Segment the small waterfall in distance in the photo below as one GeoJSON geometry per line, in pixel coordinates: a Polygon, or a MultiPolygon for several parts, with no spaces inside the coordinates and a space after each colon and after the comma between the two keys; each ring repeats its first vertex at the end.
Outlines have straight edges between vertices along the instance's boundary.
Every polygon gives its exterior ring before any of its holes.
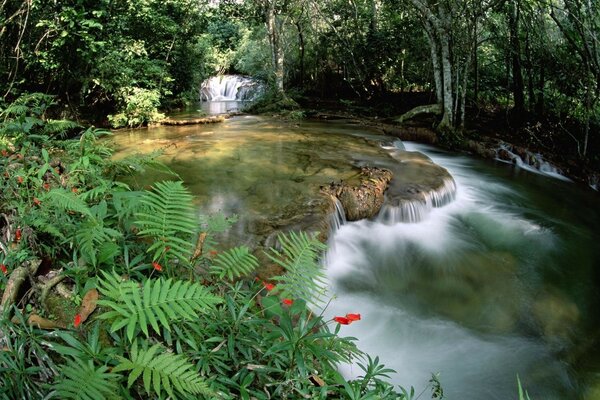
{"type": "Polygon", "coordinates": [[[202,84],[200,90],[201,101],[251,101],[255,100],[264,93],[264,83],[250,77],[238,75],[221,75],[208,78],[202,84]]]}

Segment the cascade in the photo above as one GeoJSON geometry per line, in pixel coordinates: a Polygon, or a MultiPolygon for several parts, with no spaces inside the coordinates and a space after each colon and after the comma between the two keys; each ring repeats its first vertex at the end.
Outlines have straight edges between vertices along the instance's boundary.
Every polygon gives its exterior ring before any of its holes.
{"type": "Polygon", "coordinates": [[[249,77],[237,75],[221,75],[209,78],[202,83],[200,93],[202,101],[253,101],[264,92],[264,86],[261,82],[249,77]]]}
{"type": "Polygon", "coordinates": [[[457,186],[453,178],[446,169],[432,162],[430,158],[418,151],[408,151],[404,143],[400,140],[396,140],[390,145],[384,145],[383,148],[389,151],[391,156],[400,162],[399,166],[394,172],[394,179],[386,194],[385,202],[377,218],[377,222],[385,224],[408,223],[416,223],[422,221],[433,209],[445,206],[452,202],[456,197],[457,186]]]}
{"type": "Polygon", "coordinates": [[[335,210],[331,217],[331,221],[330,225],[331,229],[331,233],[333,233],[340,229],[340,227],[347,223],[346,214],[342,204],[339,199],[332,195],[332,201],[334,202],[335,210]]]}
{"type": "Polygon", "coordinates": [[[496,150],[496,160],[513,164],[520,168],[536,173],[567,181],[572,181],[563,175],[559,168],[544,160],[541,154],[530,152],[524,149],[518,149],[507,143],[500,143],[499,147],[496,150]]]}
{"type": "Polygon", "coordinates": [[[388,202],[384,204],[377,218],[378,222],[389,224],[402,223],[400,222],[411,223],[420,222],[430,213],[432,209],[442,207],[452,202],[456,196],[456,186],[455,181],[451,178],[445,178],[441,187],[433,190],[419,192],[417,198],[411,199],[398,199],[394,202],[388,202]]]}

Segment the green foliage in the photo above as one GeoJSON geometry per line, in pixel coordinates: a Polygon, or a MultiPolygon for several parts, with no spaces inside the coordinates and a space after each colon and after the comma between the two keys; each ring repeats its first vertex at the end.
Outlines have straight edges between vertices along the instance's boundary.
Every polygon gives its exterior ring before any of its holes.
{"type": "Polygon", "coordinates": [[[119,375],[109,371],[109,366],[96,367],[91,360],[86,361],[77,359],[73,359],[61,367],[61,377],[53,386],[54,391],[53,395],[61,399],[84,400],[102,400],[115,398],[115,393],[117,392],[119,375]]]}
{"type": "Polygon", "coordinates": [[[3,334],[2,341],[2,348],[0,352],[0,398],[13,399],[42,398],[46,392],[46,388],[40,384],[47,381],[58,372],[58,368],[47,352],[43,341],[47,339],[47,333],[41,330],[28,325],[25,317],[19,310],[15,310],[15,322],[8,318],[9,313],[4,310],[6,314],[0,316],[0,330],[3,334]]]}
{"type": "Polygon", "coordinates": [[[326,246],[318,240],[316,234],[310,235],[303,232],[297,233],[291,232],[286,235],[282,234],[278,236],[278,240],[281,246],[281,250],[272,249],[268,255],[270,259],[285,269],[286,274],[276,278],[279,282],[278,289],[286,296],[309,301],[320,302],[325,292],[325,275],[318,261],[321,253],[325,250],[326,246]]]}
{"type": "Polygon", "coordinates": [[[195,370],[193,365],[183,356],[161,351],[161,346],[157,344],[146,350],[138,348],[137,341],[133,341],[129,359],[119,356],[120,363],[112,370],[115,372],[130,371],[127,386],[131,387],[141,375],[146,394],[156,394],[160,397],[164,389],[171,398],[176,398],[173,388],[184,395],[195,395],[202,394],[210,397],[213,393],[195,370]]]}
{"type": "Polygon", "coordinates": [[[158,108],[160,105],[160,93],[156,90],[151,90],[134,87],[126,87],[121,89],[120,94],[121,104],[121,112],[115,115],[109,115],[108,118],[114,128],[127,127],[137,127],[159,121],[165,118],[165,115],[158,112],[158,108]]]}
{"type": "Polygon", "coordinates": [[[521,384],[520,378],[517,375],[518,391],[519,400],[531,400],[530,396],[529,395],[526,390],[524,390],[521,384]]]}
{"type": "Polygon", "coordinates": [[[208,289],[201,285],[187,281],[178,281],[159,279],[145,281],[141,289],[135,281],[124,281],[116,274],[111,275],[103,272],[103,278],[99,280],[99,290],[106,299],[98,303],[111,309],[100,316],[101,319],[112,320],[111,331],[116,331],[126,327],[127,338],[132,341],[138,328],[147,336],[149,336],[148,324],[152,327],[157,334],[162,333],[159,325],[166,329],[171,331],[171,323],[182,319],[193,320],[197,318],[199,312],[206,312],[220,302],[220,298],[210,293],[208,289]]]}
{"type": "MultiPolygon", "coordinates": [[[[271,250],[270,257],[290,273],[273,279],[281,284],[269,293],[250,275],[260,267],[256,259],[245,246],[213,253],[219,235],[225,232],[237,219],[219,214],[197,218],[189,191],[179,182],[160,182],[150,191],[136,191],[114,179],[119,174],[138,170],[127,168],[128,160],[105,162],[113,152],[100,138],[104,131],[85,129],[77,139],[62,139],[74,125],[61,123],[46,129],[44,98],[24,101],[24,107],[13,107],[0,124],[0,130],[7,144],[0,166],[8,174],[0,176],[2,225],[0,262],[6,265],[9,273],[45,259],[58,278],[73,289],[72,300],[60,299],[57,305],[47,299],[54,297],[34,275],[25,277],[32,288],[19,302],[25,310],[10,308],[0,318],[0,398],[64,398],[68,399],[111,398],[254,398],[262,400],[272,398],[351,398],[382,395],[386,398],[409,398],[398,393],[382,379],[387,369],[372,367],[364,378],[348,382],[337,375],[336,362],[350,362],[363,354],[355,347],[353,338],[338,337],[339,327],[330,331],[329,322],[309,309],[304,298],[313,300],[320,287],[312,278],[319,280],[318,257],[325,247],[313,237],[299,232],[280,236],[281,250],[271,250]],[[30,326],[28,319],[34,317],[57,328],[49,333],[30,326]],[[310,377],[318,374],[325,386],[315,386],[310,377]],[[7,317],[13,310],[18,324],[7,317]],[[294,298],[284,304],[280,295],[294,298]],[[199,249],[191,255],[194,242],[199,249]]],[[[137,165],[152,165],[155,161],[139,158],[137,165]]],[[[0,292],[8,279],[0,272],[0,292]]]]}
{"type": "Polygon", "coordinates": [[[246,276],[253,272],[258,266],[258,260],[249,251],[248,247],[244,246],[233,248],[219,254],[213,261],[214,265],[210,268],[210,273],[217,276],[220,280],[226,277],[230,280],[246,276]]]}
{"type": "Polygon", "coordinates": [[[183,187],[182,182],[160,182],[154,185],[153,191],[146,191],[139,202],[145,206],[145,210],[136,215],[137,219],[136,224],[140,225],[141,229],[138,234],[143,237],[151,239],[155,242],[148,248],[148,252],[153,252],[153,260],[156,261],[167,255],[172,255],[185,263],[192,256],[192,245],[190,239],[196,228],[195,212],[192,206],[192,197],[189,191],[183,187]]]}

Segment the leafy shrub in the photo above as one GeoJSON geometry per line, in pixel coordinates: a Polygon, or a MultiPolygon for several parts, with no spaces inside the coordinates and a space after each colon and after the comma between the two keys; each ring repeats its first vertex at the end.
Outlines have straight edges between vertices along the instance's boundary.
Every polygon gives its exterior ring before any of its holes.
{"type": "Polygon", "coordinates": [[[152,90],[135,87],[126,87],[121,89],[119,94],[121,106],[121,112],[115,115],[109,115],[108,117],[113,127],[117,128],[126,126],[131,127],[138,127],[147,124],[159,121],[165,118],[164,114],[157,112],[160,105],[160,94],[158,90],[152,90]]]}

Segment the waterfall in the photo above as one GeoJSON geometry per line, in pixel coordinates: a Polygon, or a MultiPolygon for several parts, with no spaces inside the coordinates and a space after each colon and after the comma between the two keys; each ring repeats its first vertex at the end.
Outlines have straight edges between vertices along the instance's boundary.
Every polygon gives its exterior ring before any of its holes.
{"type": "Polygon", "coordinates": [[[544,160],[541,154],[530,152],[524,149],[517,148],[507,143],[501,143],[496,151],[496,160],[513,164],[520,168],[536,173],[548,176],[567,181],[571,181],[570,179],[564,176],[559,168],[544,160]]]}
{"type": "Polygon", "coordinates": [[[337,197],[331,196],[335,206],[335,212],[331,216],[331,220],[330,227],[331,233],[335,233],[342,226],[346,224],[347,222],[345,211],[341,202],[337,197]]]}
{"type": "Polygon", "coordinates": [[[249,77],[237,75],[221,75],[209,78],[202,83],[200,93],[202,101],[253,101],[264,92],[264,86],[261,82],[249,77]]]}
{"type": "Polygon", "coordinates": [[[451,178],[446,178],[444,182],[443,186],[435,190],[420,193],[420,199],[398,199],[392,204],[388,203],[383,205],[381,210],[376,221],[386,224],[405,223],[414,223],[422,221],[431,211],[434,208],[442,207],[452,202],[456,196],[456,186],[455,181],[451,178]]]}

